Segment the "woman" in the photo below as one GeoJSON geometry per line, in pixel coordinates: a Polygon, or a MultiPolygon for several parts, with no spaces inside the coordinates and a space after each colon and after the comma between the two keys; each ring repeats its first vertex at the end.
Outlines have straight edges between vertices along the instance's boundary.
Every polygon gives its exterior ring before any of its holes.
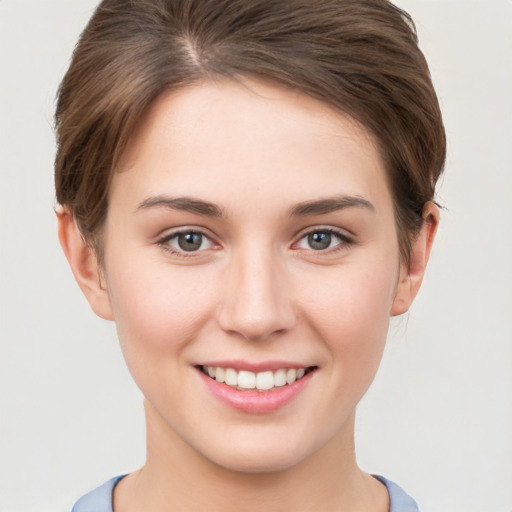
{"type": "Polygon", "coordinates": [[[110,481],[75,504],[75,512],[94,511],[238,510],[417,511],[414,501],[390,481],[360,471],[354,452],[354,410],[375,375],[383,350],[390,318],[407,311],[421,284],[439,218],[433,192],[445,159],[445,137],[437,99],[409,16],[385,0],[335,0],[279,2],[272,0],[149,0],[103,0],[82,35],[60,89],[56,116],[59,147],[55,165],[60,240],[75,277],[96,314],[115,323],[127,365],[144,395],[147,430],[147,461],[139,471],[110,481]]]}

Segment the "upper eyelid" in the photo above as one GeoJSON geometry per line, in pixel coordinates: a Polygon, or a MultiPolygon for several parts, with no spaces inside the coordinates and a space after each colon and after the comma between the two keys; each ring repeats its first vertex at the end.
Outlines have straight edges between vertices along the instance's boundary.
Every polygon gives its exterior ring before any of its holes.
{"type": "Polygon", "coordinates": [[[296,233],[294,237],[297,241],[301,239],[305,236],[315,232],[326,232],[338,235],[342,238],[353,240],[355,238],[355,234],[346,229],[339,228],[332,226],[320,225],[304,228],[296,233]]]}
{"type": "MultiPolygon", "coordinates": [[[[343,239],[353,242],[356,236],[349,231],[350,230],[324,225],[316,225],[301,229],[293,237],[292,245],[296,244],[306,236],[315,232],[327,232],[338,236],[343,239]]],[[[202,227],[194,226],[187,226],[172,228],[163,232],[166,234],[158,235],[157,238],[157,243],[164,243],[181,234],[193,232],[198,233],[207,238],[213,244],[218,245],[222,245],[218,240],[216,236],[207,229],[202,227]]]]}
{"type": "Polygon", "coordinates": [[[200,254],[213,247],[209,247],[206,249],[195,251],[189,251],[189,252],[173,247],[169,242],[181,234],[192,233],[197,233],[202,235],[209,241],[211,246],[215,247],[221,245],[216,241],[215,237],[205,232],[205,230],[191,227],[184,228],[176,228],[156,238],[156,244],[160,246],[167,251],[184,256],[188,257],[200,254]],[[163,247],[167,245],[169,247],[163,247]]]}
{"type": "Polygon", "coordinates": [[[341,250],[345,249],[358,243],[353,236],[349,236],[339,229],[331,227],[324,227],[322,228],[315,228],[302,231],[300,235],[295,238],[293,243],[290,249],[299,253],[310,253],[318,256],[325,255],[325,256],[334,254],[341,250]],[[316,250],[312,248],[308,248],[300,247],[301,242],[309,235],[316,232],[322,232],[331,234],[338,238],[339,242],[332,247],[316,250]]]}
{"type": "Polygon", "coordinates": [[[213,242],[215,241],[215,236],[208,230],[204,228],[192,226],[183,227],[171,228],[164,230],[156,237],[158,241],[167,240],[171,239],[176,236],[181,234],[188,233],[198,233],[204,236],[213,242]]]}

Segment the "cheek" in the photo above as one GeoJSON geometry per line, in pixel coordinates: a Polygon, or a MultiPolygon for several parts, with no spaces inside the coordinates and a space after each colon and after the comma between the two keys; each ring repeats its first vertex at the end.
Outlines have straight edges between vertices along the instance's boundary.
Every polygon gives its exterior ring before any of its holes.
{"type": "Polygon", "coordinates": [[[157,359],[167,353],[178,354],[194,336],[204,323],[211,301],[212,291],[205,285],[207,281],[197,268],[187,267],[177,268],[157,262],[137,262],[136,260],[118,259],[115,267],[108,275],[108,283],[112,306],[121,345],[128,364],[143,360],[157,359]],[[133,273],[128,269],[137,269],[133,273]]]}
{"type": "Polygon", "coordinates": [[[332,274],[323,286],[317,275],[308,282],[303,275],[301,284],[316,292],[309,293],[302,301],[303,310],[316,331],[320,333],[334,361],[340,361],[351,370],[353,366],[363,372],[367,366],[369,374],[376,371],[386,340],[398,269],[393,273],[394,265],[391,260],[365,265],[341,267],[334,277],[332,274]],[[326,289],[326,293],[317,293],[322,288],[326,289]]]}
{"type": "MultiPolygon", "coordinates": [[[[118,265],[109,277],[109,284],[118,337],[126,364],[135,382],[147,399],[152,403],[159,404],[162,414],[172,417],[173,410],[179,408],[183,401],[179,399],[185,391],[183,387],[187,380],[190,369],[187,358],[187,349],[207,322],[211,300],[208,296],[212,295],[209,289],[204,287],[202,278],[191,279],[189,269],[178,269],[171,272],[171,267],[166,265],[137,265],[132,262],[136,266],[126,265],[126,268],[136,268],[138,272],[128,273],[122,272],[123,265],[118,265]]],[[[188,400],[188,406],[193,407],[188,400]]]]}

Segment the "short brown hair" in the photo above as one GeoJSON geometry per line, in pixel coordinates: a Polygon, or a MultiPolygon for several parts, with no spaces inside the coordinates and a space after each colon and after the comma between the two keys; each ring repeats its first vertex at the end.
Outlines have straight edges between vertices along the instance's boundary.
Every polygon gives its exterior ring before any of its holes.
{"type": "Polygon", "coordinates": [[[421,226],[423,207],[434,197],[435,185],[444,166],[446,143],[441,114],[425,58],[418,47],[415,27],[409,15],[386,0],[189,0],[104,0],[100,4],[81,36],[59,90],[56,117],[58,148],[55,166],[57,202],[69,207],[85,239],[98,249],[95,238],[107,215],[109,184],[118,160],[136,124],[151,103],[164,91],[178,89],[213,76],[263,78],[292,88],[326,103],[355,119],[375,137],[385,165],[394,201],[396,223],[402,257],[409,262],[411,239],[421,226]]]}

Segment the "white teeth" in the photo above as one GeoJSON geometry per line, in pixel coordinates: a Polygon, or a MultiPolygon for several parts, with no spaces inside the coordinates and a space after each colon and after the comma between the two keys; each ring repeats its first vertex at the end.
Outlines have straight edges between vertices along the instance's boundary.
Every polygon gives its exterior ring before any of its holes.
{"type": "Polygon", "coordinates": [[[256,388],[259,390],[268,390],[274,388],[274,375],[272,371],[267,371],[265,372],[261,372],[256,375],[256,388]]]}
{"type": "Polygon", "coordinates": [[[276,387],[280,387],[285,385],[287,384],[286,377],[286,370],[282,369],[278,370],[274,373],[274,384],[276,387]]]}
{"type": "Polygon", "coordinates": [[[215,379],[220,382],[225,382],[225,369],[220,367],[216,367],[215,370],[215,379]]]}
{"type": "Polygon", "coordinates": [[[286,375],[286,380],[288,384],[292,384],[297,378],[297,371],[294,369],[288,369],[286,375]]]}
{"type": "Polygon", "coordinates": [[[238,387],[244,389],[254,389],[256,386],[256,377],[255,373],[248,371],[238,371],[238,387]]]}
{"type": "Polygon", "coordinates": [[[225,370],[225,383],[228,385],[233,386],[237,386],[238,382],[238,377],[237,372],[233,369],[229,368],[225,370]]]}
{"type": "Polygon", "coordinates": [[[306,373],[306,368],[290,369],[281,369],[274,371],[265,371],[257,373],[245,370],[237,371],[232,368],[228,368],[208,366],[202,366],[203,372],[219,382],[222,382],[232,387],[243,390],[248,390],[255,389],[259,391],[266,391],[274,388],[292,384],[297,380],[301,379],[306,373]]]}

